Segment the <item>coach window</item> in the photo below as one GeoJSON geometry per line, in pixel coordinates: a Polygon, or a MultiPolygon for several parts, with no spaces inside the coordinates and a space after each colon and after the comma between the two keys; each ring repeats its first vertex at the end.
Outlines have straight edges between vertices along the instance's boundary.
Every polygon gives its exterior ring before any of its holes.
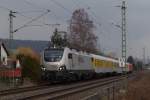
{"type": "Polygon", "coordinates": [[[68,55],[69,60],[70,59],[72,59],[72,54],[70,52],[68,55]]]}
{"type": "Polygon", "coordinates": [[[91,58],[91,61],[94,62],[94,58],[91,58]]]}

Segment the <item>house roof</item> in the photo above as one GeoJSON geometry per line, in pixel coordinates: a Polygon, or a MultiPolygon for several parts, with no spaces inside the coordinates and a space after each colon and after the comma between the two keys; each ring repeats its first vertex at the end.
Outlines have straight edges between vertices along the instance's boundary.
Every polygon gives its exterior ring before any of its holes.
{"type": "Polygon", "coordinates": [[[0,42],[0,45],[3,46],[3,47],[9,57],[9,53],[7,49],[6,48],[6,47],[3,42],[0,42]]]}

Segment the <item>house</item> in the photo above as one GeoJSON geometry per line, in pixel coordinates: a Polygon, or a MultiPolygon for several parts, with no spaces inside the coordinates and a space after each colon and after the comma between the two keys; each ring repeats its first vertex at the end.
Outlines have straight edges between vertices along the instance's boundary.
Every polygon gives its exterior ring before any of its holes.
{"type": "Polygon", "coordinates": [[[5,43],[0,42],[0,65],[7,65],[7,62],[9,54],[4,44],[5,43]]]}

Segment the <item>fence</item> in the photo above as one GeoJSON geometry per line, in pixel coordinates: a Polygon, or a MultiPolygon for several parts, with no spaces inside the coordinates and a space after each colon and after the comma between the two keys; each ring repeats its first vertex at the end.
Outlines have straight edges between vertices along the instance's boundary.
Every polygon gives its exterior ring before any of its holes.
{"type": "Polygon", "coordinates": [[[10,85],[14,85],[15,86],[20,84],[21,82],[22,73],[21,72],[21,68],[15,68],[17,69],[9,68],[0,68],[0,81],[3,83],[10,85]]]}

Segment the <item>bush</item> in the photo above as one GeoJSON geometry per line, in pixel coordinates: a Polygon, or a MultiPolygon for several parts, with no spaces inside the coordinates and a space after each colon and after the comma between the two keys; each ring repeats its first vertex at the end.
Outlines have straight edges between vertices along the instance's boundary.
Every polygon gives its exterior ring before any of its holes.
{"type": "Polygon", "coordinates": [[[19,49],[17,53],[17,58],[21,60],[20,61],[22,68],[22,74],[23,78],[28,78],[32,80],[32,81],[36,81],[36,82],[40,80],[41,74],[40,62],[40,58],[32,49],[28,48],[21,48],[23,49],[19,49]]]}

